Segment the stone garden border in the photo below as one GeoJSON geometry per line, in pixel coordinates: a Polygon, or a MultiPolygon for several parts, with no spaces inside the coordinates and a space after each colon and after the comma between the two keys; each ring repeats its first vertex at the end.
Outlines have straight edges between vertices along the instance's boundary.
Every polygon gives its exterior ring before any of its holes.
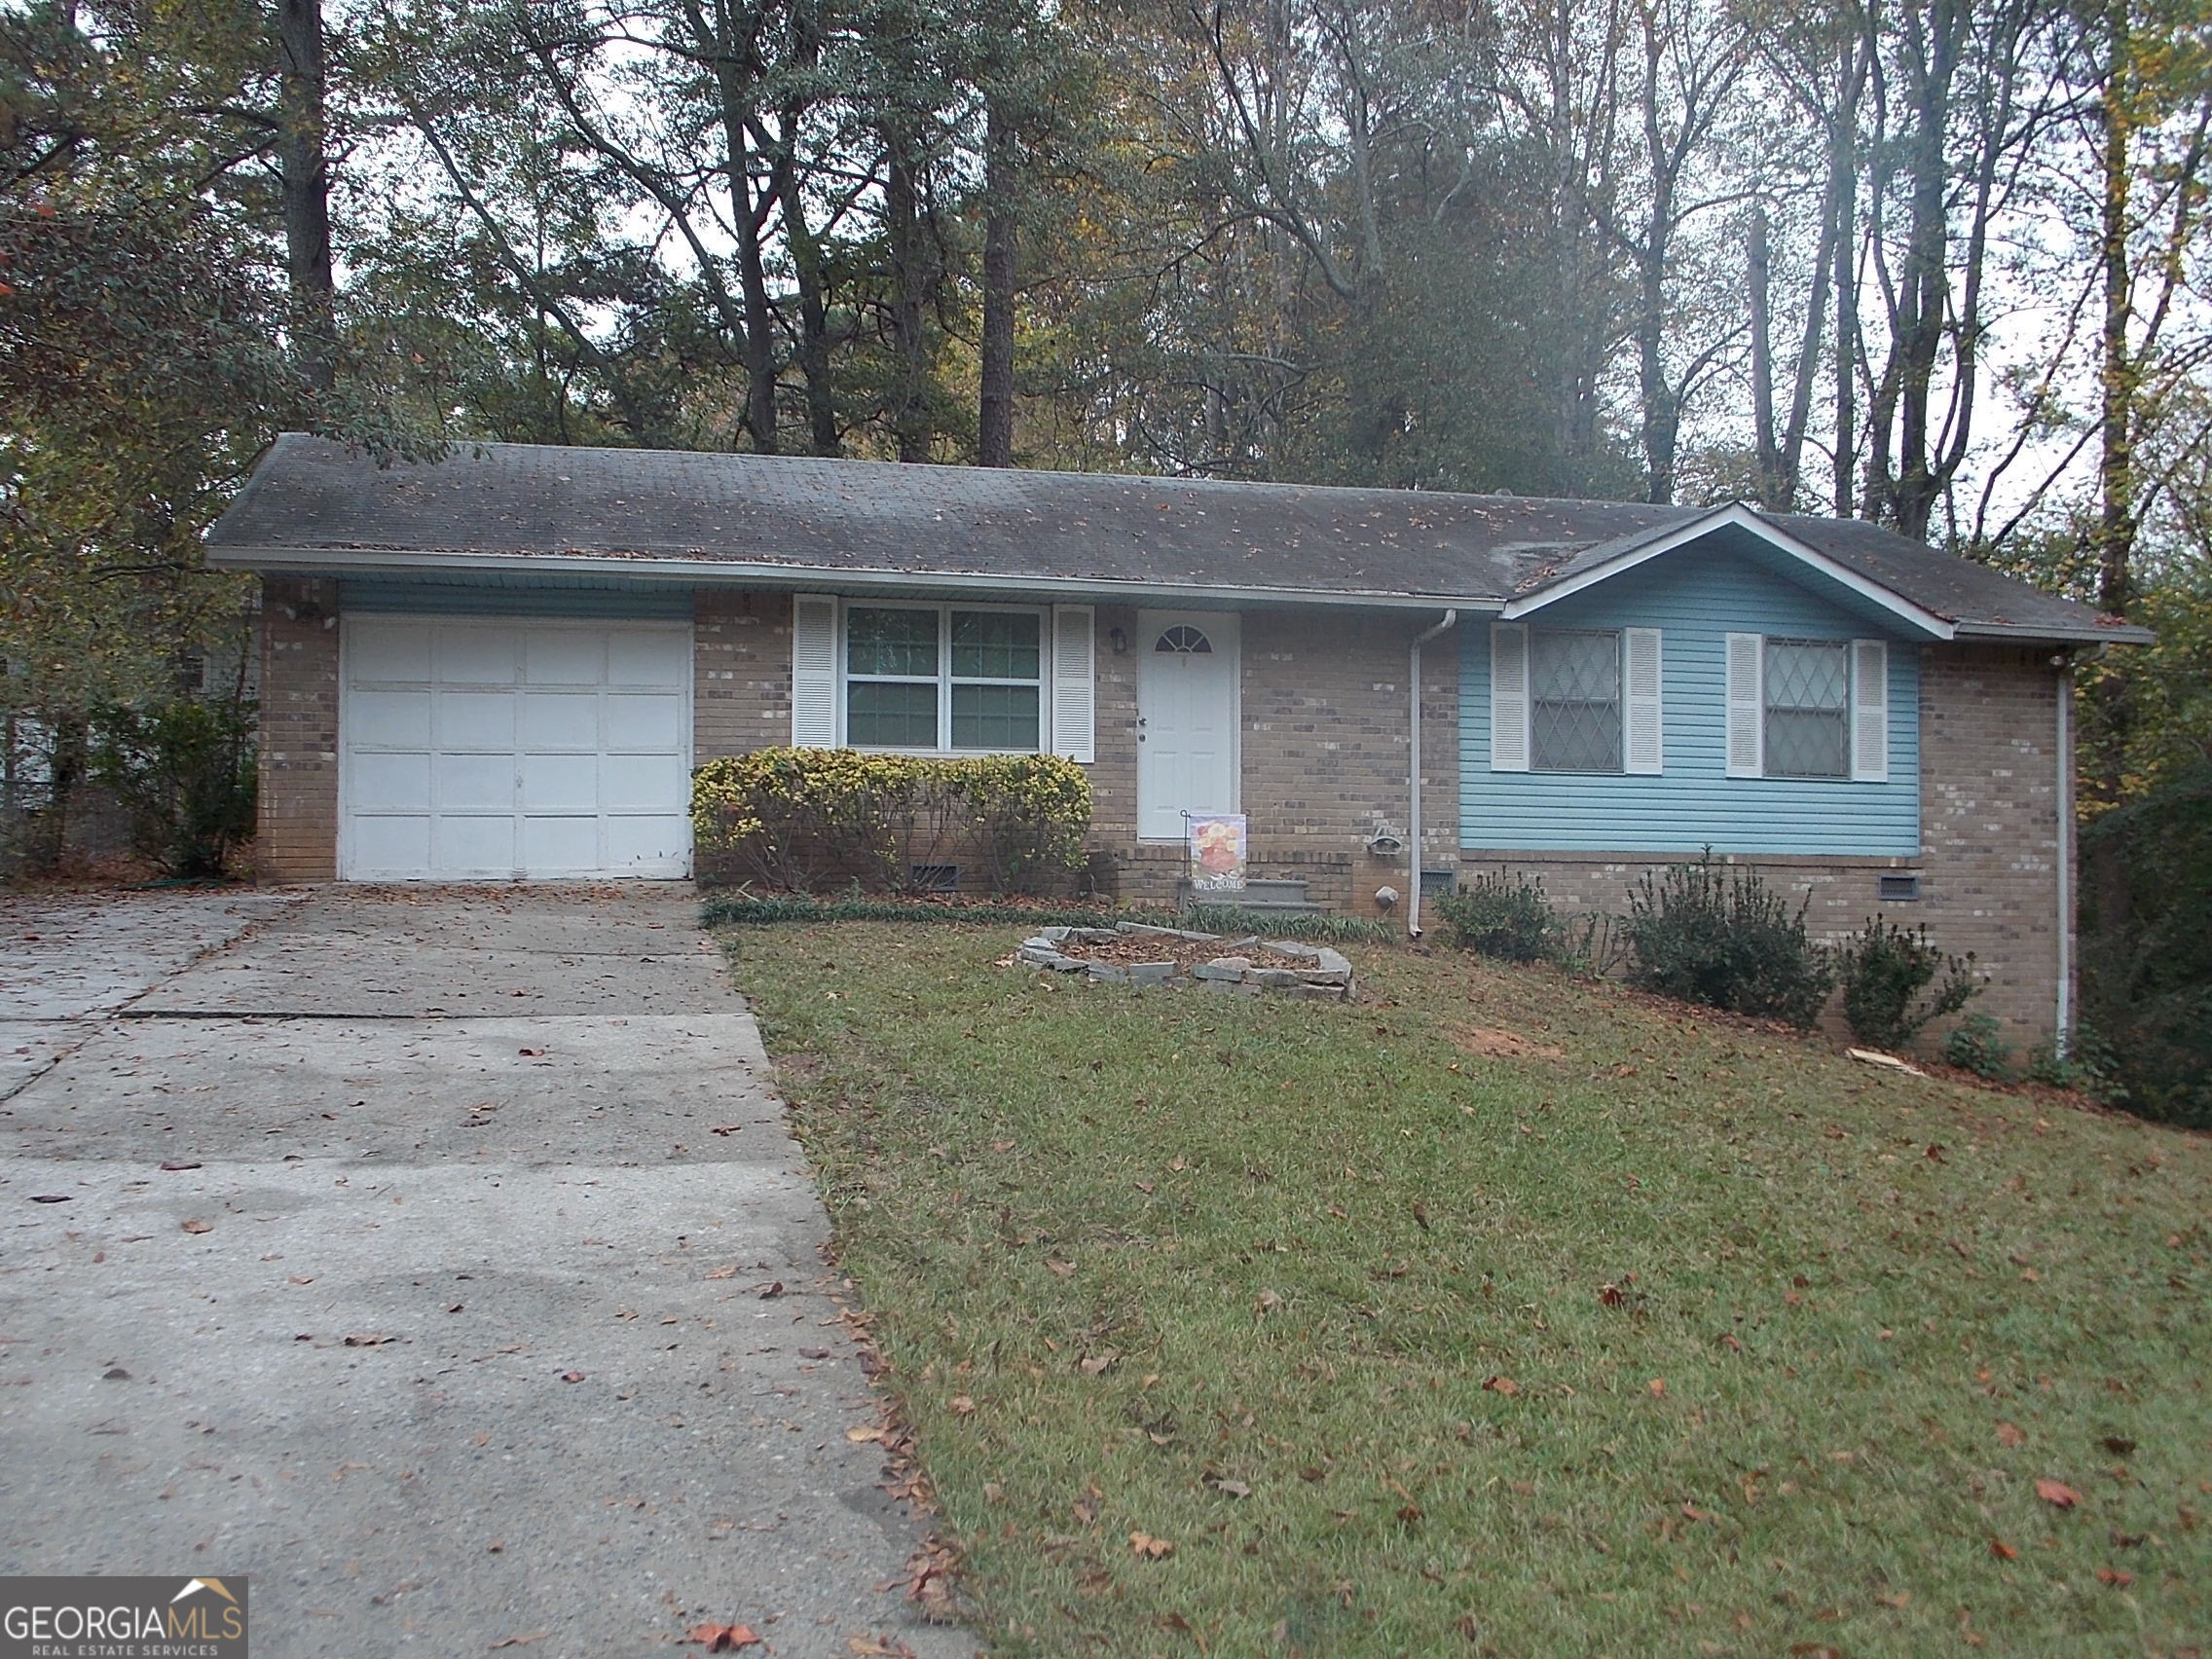
{"type": "Polygon", "coordinates": [[[1257,935],[1232,940],[1223,936],[1123,921],[1111,928],[1049,927],[1021,942],[1014,960],[1044,972],[1084,973],[1090,982],[1185,988],[1195,985],[1216,992],[1272,993],[1310,999],[1348,1000],[1356,987],[1349,960],[1337,950],[1287,940],[1264,940],[1257,935]],[[1117,942],[1134,936],[1222,944],[1223,953],[1185,972],[1173,961],[1143,963],[1096,962],[1065,954],[1061,944],[1117,942]]]}

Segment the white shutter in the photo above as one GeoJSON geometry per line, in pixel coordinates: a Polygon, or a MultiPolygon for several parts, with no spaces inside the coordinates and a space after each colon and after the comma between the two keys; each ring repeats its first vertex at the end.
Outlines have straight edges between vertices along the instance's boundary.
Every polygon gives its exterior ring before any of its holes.
{"type": "Polygon", "coordinates": [[[793,746],[831,748],[838,745],[838,678],[837,601],[831,596],[798,595],[793,601],[793,746]]]}
{"type": "Polygon", "coordinates": [[[1624,699],[1624,772],[1631,774],[1658,775],[1663,772],[1663,721],[1662,717],[1661,630],[1650,628],[1624,629],[1625,651],[1624,699]]]}
{"type": "Polygon", "coordinates": [[[1094,759],[1095,666],[1095,628],[1093,608],[1087,606],[1055,606],[1052,609],[1051,694],[1051,752],[1085,764],[1094,759]]]}
{"type": "Polygon", "coordinates": [[[1755,778],[1763,775],[1763,636],[1731,632],[1725,636],[1726,663],[1726,743],[1725,775],[1734,778],[1755,778]]]}
{"type": "Polygon", "coordinates": [[[1491,768],[1494,771],[1526,771],[1530,769],[1530,700],[1527,628],[1525,624],[1493,624],[1491,631],[1491,768]]]}
{"type": "Polygon", "coordinates": [[[1852,777],[1857,781],[1881,782],[1888,780],[1888,729],[1889,725],[1887,644],[1878,640],[1853,641],[1852,737],[1852,777]]]}

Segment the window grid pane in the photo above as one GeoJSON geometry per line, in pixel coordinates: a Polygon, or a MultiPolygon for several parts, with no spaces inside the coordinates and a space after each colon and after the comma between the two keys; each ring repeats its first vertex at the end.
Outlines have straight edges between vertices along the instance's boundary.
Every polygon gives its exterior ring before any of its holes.
{"type": "Polygon", "coordinates": [[[1537,770],[1618,772],[1622,769],[1620,693],[1620,636],[1614,631],[1531,630],[1530,637],[1531,767],[1537,770]]]}
{"type": "Polygon", "coordinates": [[[1849,646],[1843,643],[1769,640],[1765,648],[1765,771],[1774,777],[1843,778],[1850,774],[1849,716],[1849,646]]]}
{"type": "Polygon", "coordinates": [[[853,682],[847,687],[847,742],[856,746],[934,749],[939,745],[937,684],[890,682],[853,682]]]}
{"type": "Polygon", "coordinates": [[[952,748],[960,749],[1035,751],[1038,747],[1040,719],[1039,693],[1035,687],[962,683],[953,685],[951,707],[952,748]]]}
{"type": "Polygon", "coordinates": [[[1036,681],[1041,677],[1041,619],[1034,613],[953,610],[950,619],[952,675],[957,679],[1015,680],[1036,681]]]}
{"type": "Polygon", "coordinates": [[[847,613],[847,667],[850,674],[899,676],[935,679],[939,672],[939,612],[932,610],[853,607],[847,613]]]}

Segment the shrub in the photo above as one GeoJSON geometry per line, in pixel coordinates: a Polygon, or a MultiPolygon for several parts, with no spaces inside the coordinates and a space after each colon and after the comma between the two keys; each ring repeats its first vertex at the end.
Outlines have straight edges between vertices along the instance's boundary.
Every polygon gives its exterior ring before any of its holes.
{"type": "Polygon", "coordinates": [[[916,869],[941,866],[955,856],[976,860],[991,892],[1023,890],[1048,873],[1079,867],[1092,809],[1088,782],[1080,765],[1055,756],[1014,756],[941,759],[788,747],[708,761],[693,774],[692,818],[699,851],[728,856],[755,880],[783,891],[813,892],[853,882],[877,891],[906,891],[916,885],[916,869]]]}
{"type": "Polygon", "coordinates": [[[1947,956],[1929,941],[1925,925],[1917,933],[1886,922],[1878,914],[1843,944],[1834,957],[1843,988],[1843,1010],[1855,1035],[1877,1050],[1904,1049],[1931,1020],[1959,1012],[1979,989],[1972,978],[1972,956],[1947,956]]]}
{"type": "Polygon", "coordinates": [[[1947,1062],[1991,1081],[2008,1081],[2012,1075],[2011,1047],[2002,1036],[2000,1023],[1987,1014],[1976,1014],[1966,1017],[1947,1035],[1943,1047],[1943,1057],[1947,1062]]]}
{"type": "Polygon", "coordinates": [[[1491,957],[1513,962],[1532,962],[1551,955],[1563,929],[1542,887],[1523,876],[1509,882],[1504,876],[1482,873],[1467,888],[1436,898],[1433,905],[1452,933],[1455,944],[1491,957]]]}
{"type": "Polygon", "coordinates": [[[1696,863],[1674,865],[1656,882],[1648,873],[1632,893],[1630,913],[1623,924],[1634,951],[1633,982],[1662,994],[1748,1015],[1778,1018],[1803,1029],[1814,1023],[1833,985],[1834,972],[1826,953],[1807,936],[1804,919],[1810,897],[1792,913],[1784,898],[1768,890],[1755,872],[1716,866],[1709,852],[1696,863]]]}
{"type": "Polygon", "coordinates": [[[2212,1128],[2212,759],[2142,798],[2105,814],[2083,832],[2083,1012],[2107,1041],[2114,1058],[2114,1081],[2129,1109],[2152,1119],[2212,1128]]]}
{"type": "Polygon", "coordinates": [[[92,719],[89,776],[113,794],[128,816],[133,849],[176,879],[215,879],[223,876],[231,851],[253,836],[256,778],[252,705],[245,703],[214,704],[182,701],[142,708],[109,708],[92,719]]]}
{"type": "Polygon", "coordinates": [[[2031,1050],[2025,1074],[2030,1081],[2055,1088],[2076,1090],[2107,1104],[2124,1100],[2124,1090],[2118,1081],[2117,1057],[2110,1044],[2089,1023],[2080,1022],[2063,1048],[2053,1039],[2046,1039],[2031,1050]]]}

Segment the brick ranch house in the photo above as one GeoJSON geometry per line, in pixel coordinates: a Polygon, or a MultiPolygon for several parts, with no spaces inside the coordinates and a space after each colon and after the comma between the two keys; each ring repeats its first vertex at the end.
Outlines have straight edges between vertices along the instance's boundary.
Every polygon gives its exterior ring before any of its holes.
{"type": "Polygon", "coordinates": [[[486,444],[388,469],[338,443],[283,436],[208,537],[209,563],[263,575],[261,875],[280,882],[688,876],[687,772],[708,757],[787,743],[942,753],[1054,750],[1087,765],[1097,802],[1091,845],[1124,900],[1168,900],[1184,872],[1183,815],[1236,810],[1249,816],[1252,871],[1335,909],[1375,913],[1384,887],[1416,927],[1421,897],[1478,871],[1527,872],[1567,908],[1621,907],[1639,875],[1706,847],[1811,899],[1818,929],[1844,933],[1879,908],[1977,958],[1990,982],[1980,1005],[2028,1036],[2064,1023],[2072,977],[2070,666],[2084,653],[2148,635],[1865,523],[1679,507],[725,455],[486,444]]]}

